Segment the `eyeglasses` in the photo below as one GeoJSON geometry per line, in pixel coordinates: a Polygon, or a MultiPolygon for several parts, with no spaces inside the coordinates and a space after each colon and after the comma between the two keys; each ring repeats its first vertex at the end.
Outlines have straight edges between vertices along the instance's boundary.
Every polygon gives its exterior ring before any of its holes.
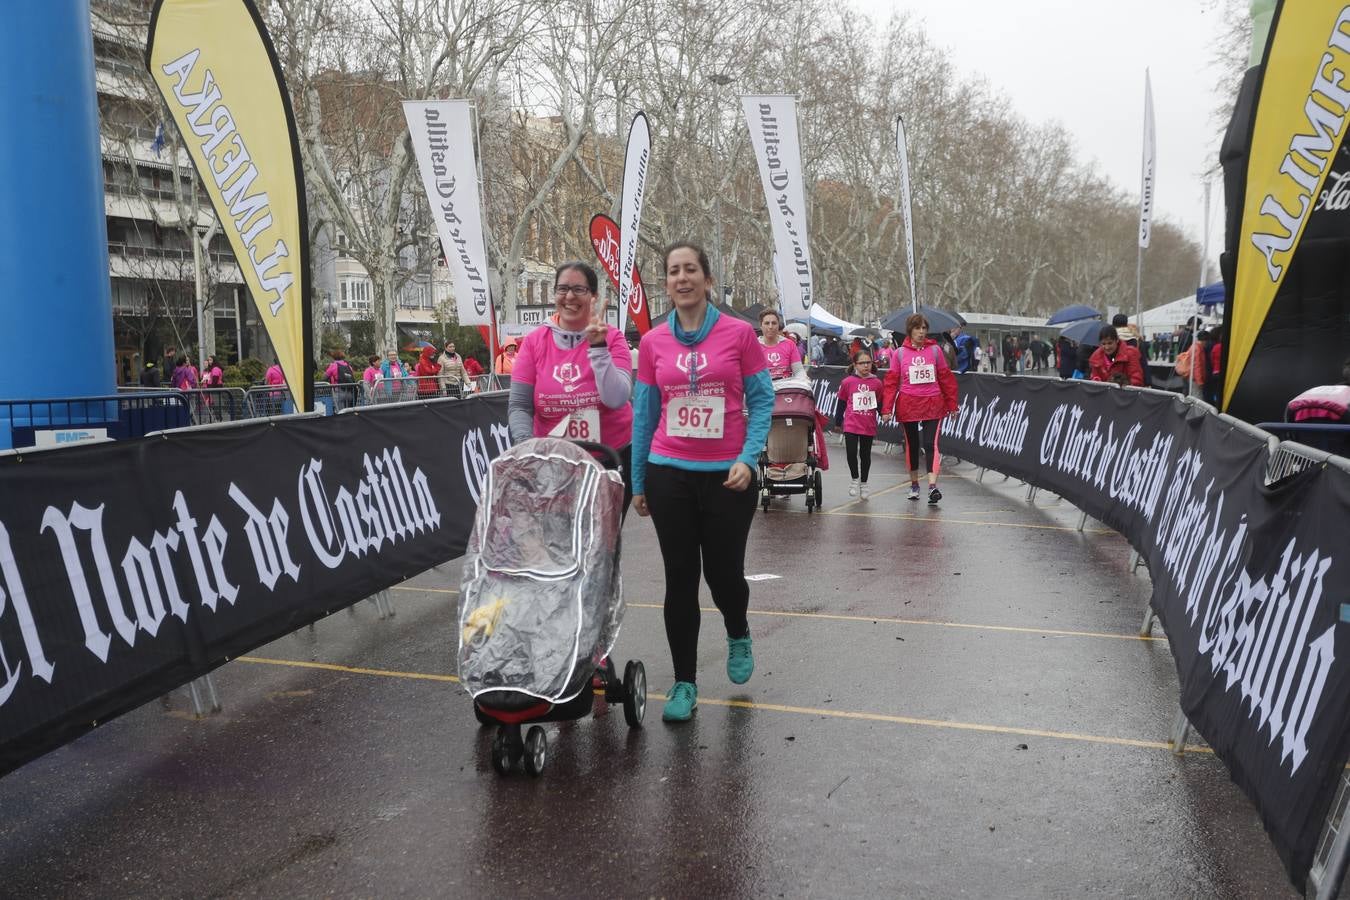
{"type": "Polygon", "coordinates": [[[583,297],[587,295],[591,292],[588,286],[578,285],[564,285],[560,284],[555,286],[555,294],[560,297],[565,297],[570,293],[575,296],[579,297],[583,297]]]}

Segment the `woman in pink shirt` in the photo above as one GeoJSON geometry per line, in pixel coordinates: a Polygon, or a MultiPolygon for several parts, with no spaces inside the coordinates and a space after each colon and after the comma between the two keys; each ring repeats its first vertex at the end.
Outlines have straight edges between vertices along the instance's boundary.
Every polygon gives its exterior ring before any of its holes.
{"type": "Polygon", "coordinates": [[[631,499],[632,381],[629,350],[621,331],[600,321],[596,305],[599,278],[592,267],[580,261],[565,263],[555,271],[555,312],[546,323],[526,336],[514,358],[508,408],[509,425],[513,441],[518,442],[534,437],[550,436],[601,443],[618,450],[623,462],[626,508],[631,499]]]}
{"type": "Polygon", "coordinates": [[[776,381],[785,378],[804,375],[804,369],[800,352],[795,342],[782,335],[782,321],[776,310],[766,310],[761,313],[760,320],[762,334],[760,343],[771,379],[776,381]]]}
{"type": "Polygon", "coordinates": [[[749,530],[756,510],[754,471],[767,438],[775,397],[762,349],[750,324],[721,314],[709,300],[713,282],[706,253],[699,246],[682,241],[670,247],[665,254],[666,290],[674,308],[665,321],[642,337],[634,399],[633,452],[634,508],[655,525],[665,571],[664,621],[673,661],[675,683],[668,694],[662,719],[675,722],[690,720],[697,705],[696,672],[700,620],[699,585],[701,573],[723,618],[728,646],[726,675],[734,684],[744,684],[755,668],[748,619],[749,590],[744,578],[744,559],[749,530]]]}

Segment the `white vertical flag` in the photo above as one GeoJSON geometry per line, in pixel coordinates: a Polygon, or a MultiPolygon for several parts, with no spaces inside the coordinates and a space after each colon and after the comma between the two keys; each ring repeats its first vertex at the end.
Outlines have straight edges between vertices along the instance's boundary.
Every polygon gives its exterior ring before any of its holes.
{"type": "Polygon", "coordinates": [[[459,325],[491,325],[493,320],[474,151],[471,100],[441,100],[437,101],[404,101],[403,106],[417,163],[453,281],[459,325]]]}
{"type": "Polygon", "coordinates": [[[1151,83],[1148,71],[1146,70],[1144,125],[1141,176],[1141,190],[1139,236],[1139,248],[1148,248],[1151,235],[1151,219],[1154,205],[1156,152],[1153,103],[1151,93],[1151,83]]]}
{"type": "Polygon", "coordinates": [[[918,308],[912,215],[911,188],[906,134],[902,117],[897,116],[896,129],[896,142],[899,159],[900,177],[900,198],[901,212],[906,244],[906,253],[913,311],[917,312],[918,308]]]}
{"type": "Polygon", "coordinates": [[[620,245],[618,330],[624,331],[629,314],[639,312],[630,308],[634,292],[633,273],[635,267],[647,170],[650,154],[650,134],[648,122],[644,112],[640,111],[632,119],[627,144],[620,211],[620,245]]]}
{"type": "Polygon", "coordinates": [[[743,108],[758,163],[772,230],[777,261],[775,267],[780,285],[781,306],[788,316],[808,315],[813,301],[812,270],[808,239],[804,179],[801,162],[795,97],[788,95],[748,95],[742,97],[743,108]]]}

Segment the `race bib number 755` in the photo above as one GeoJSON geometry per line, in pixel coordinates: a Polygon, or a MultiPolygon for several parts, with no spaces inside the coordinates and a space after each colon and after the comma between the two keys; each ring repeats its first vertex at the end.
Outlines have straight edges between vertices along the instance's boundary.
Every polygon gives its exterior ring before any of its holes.
{"type": "Polygon", "coordinates": [[[719,439],[724,436],[725,418],[725,398],[720,396],[685,396],[671,399],[667,407],[666,430],[669,436],[703,439],[719,439]]]}

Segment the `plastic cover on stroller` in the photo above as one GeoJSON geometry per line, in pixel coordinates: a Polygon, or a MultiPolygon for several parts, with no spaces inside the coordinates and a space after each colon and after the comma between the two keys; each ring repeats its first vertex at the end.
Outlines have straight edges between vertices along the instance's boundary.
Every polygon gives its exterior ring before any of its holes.
{"type": "Polygon", "coordinates": [[[486,489],[466,549],[460,599],[458,665],[461,682],[474,698],[490,690],[559,704],[576,696],[590,678],[595,662],[610,653],[624,613],[617,555],[624,489],[619,472],[605,470],[590,454],[568,441],[543,437],[518,444],[492,462],[486,489]]]}

